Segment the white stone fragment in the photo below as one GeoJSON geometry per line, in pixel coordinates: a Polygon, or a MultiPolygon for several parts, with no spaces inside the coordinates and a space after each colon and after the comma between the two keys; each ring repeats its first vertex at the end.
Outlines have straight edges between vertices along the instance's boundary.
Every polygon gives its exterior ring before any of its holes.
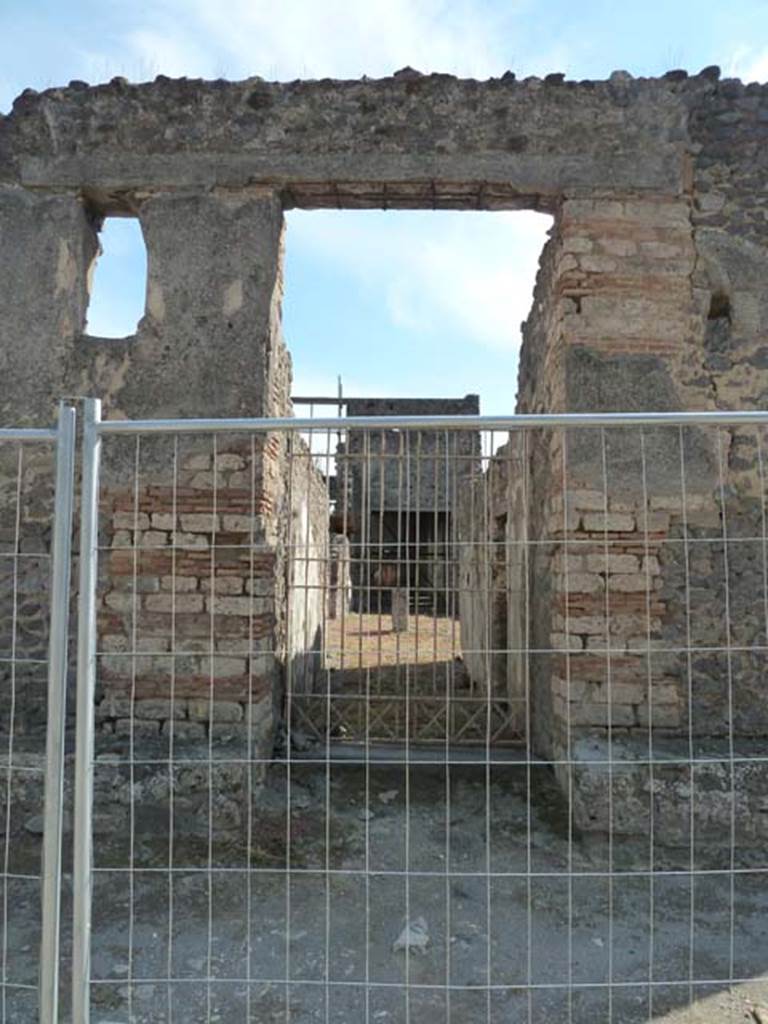
{"type": "Polygon", "coordinates": [[[406,924],[398,937],[393,944],[393,952],[399,952],[403,951],[425,953],[430,942],[430,938],[427,923],[424,917],[419,916],[406,924]]]}

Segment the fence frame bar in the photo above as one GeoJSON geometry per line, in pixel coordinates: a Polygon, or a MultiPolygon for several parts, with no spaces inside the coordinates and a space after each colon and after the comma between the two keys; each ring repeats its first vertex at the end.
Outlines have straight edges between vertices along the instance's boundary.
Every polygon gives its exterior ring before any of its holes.
{"type": "Polygon", "coordinates": [[[72,1020],[73,1024],[89,1024],[90,1014],[92,868],[92,825],[95,685],[96,681],[96,603],[98,560],[98,509],[101,438],[98,427],[101,416],[101,402],[97,399],[85,399],[83,409],[82,467],[77,662],[77,699],[73,884],[72,1020]]]}
{"type": "Polygon", "coordinates": [[[726,427],[743,425],[768,424],[768,411],[702,411],[696,412],[519,414],[511,416],[444,415],[440,416],[386,416],[323,418],[272,418],[108,420],[96,423],[95,428],[98,435],[175,434],[282,431],[386,430],[394,428],[408,430],[504,431],[522,429],[585,427],[629,427],[692,426],[701,425],[726,427]]]}
{"type": "Polygon", "coordinates": [[[56,465],[51,576],[47,708],[46,765],[42,875],[42,916],[39,982],[39,1024],[57,1024],[59,1012],[61,885],[66,717],[70,592],[74,498],[76,409],[61,402],[59,409],[56,442],[56,465]]]}

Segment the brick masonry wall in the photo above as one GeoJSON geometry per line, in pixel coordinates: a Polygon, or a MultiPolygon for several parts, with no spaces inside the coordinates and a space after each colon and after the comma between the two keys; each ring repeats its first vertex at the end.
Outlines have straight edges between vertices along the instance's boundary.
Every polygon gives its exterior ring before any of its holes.
{"type": "Polygon", "coordinates": [[[248,714],[271,721],[273,689],[281,653],[276,633],[275,578],[279,555],[271,536],[275,506],[265,486],[265,465],[276,446],[246,442],[209,452],[197,452],[182,458],[174,481],[132,489],[106,489],[101,507],[107,523],[104,582],[99,615],[102,697],[96,712],[104,730],[124,735],[129,731],[131,711],[144,735],[168,732],[172,720],[177,738],[203,739],[209,726],[217,733],[243,731],[248,714]]]}
{"type": "MultiPolygon", "coordinates": [[[[101,508],[104,527],[99,618],[99,688],[97,716],[103,736],[173,736],[175,741],[230,741],[268,756],[283,715],[284,689],[289,668],[297,687],[311,690],[322,666],[324,585],[327,559],[328,507],[326,487],[300,437],[282,432],[235,438],[201,439],[173,451],[169,441],[157,452],[145,440],[146,455],[131,470],[117,458],[107,461],[101,508]],[[128,486],[114,486],[121,464],[128,486]]],[[[273,363],[277,370],[270,394],[282,415],[290,379],[290,360],[278,339],[273,363]]]]}
{"type": "MultiPolygon", "coordinates": [[[[765,590],[763,437],[751,427],[718,431],[644,432],[646,485],[641,478],[639,432],[625,432],[623,442],[608,432],[606,464],[589,432],[531,434],[530,476],[532,553],[529,597],[531,610],[530,659],[534,742],[540,753],[607,759],[608,724],[615,758],[653,742],[685,756],[675,745],[689,736],[715,757],[730,736],[741,750],[768,735],[764,690],[765,590]],[[685,509],[682,500],[681,453],[685,463],[685,509]]],[[[707,120],[712,151],[697,174],[695,192],[676,201],[627,197],[622,200],[565,202],[555,235],[543,256],[537,291],[550,301],[535,305],[526,327],[518,406],[521,411],[562,411],[745,408],[763,407],[766,316],[758,275],[764,259],[755,247],[762,217],[758,202],[725,186],[724,147],[713,139],[734,120],[707,120]],[[751,219],[750,238],[738,238],[745,219],[751,219]]],[[[605,770],[584,766],[572,775],[560,768],[561,783],[575,786],[575,820],[582,828],[636,832],[653,785],[645,769],[617,770],[613,798],[623,817],[609,822],[605,770]]],[[[677,770],[658,782],[660,807],[669,823],[685,801],[686,774],[677,770]]],[[[744,780],[739,815],[753,822],[762,776],[744,780]]],[[[700,797],[696,820],[723,823],[715,807],[700,797]]],[[[727,787],[727,768],[713,764],[713,794],[727,787]]],[[[756,118],[755,89],[741,91],[756,118]]],[[[741,129],[741,168],[750,145],[741,129]]],[[[669,837],[685,835],[668,825],[669,837]]],[[[744,829],[752,841],[760,829],[744,829]]]]}
{"type": "MultiPolygon", "coordinates": [[[[641,478],[638,434],[611,435],[602,452],[594,431],[539,431],[529,435],[530,538],[536,543],[531,552],[530,594],[531,624],[529,639],[533,686],[533,731],[539,750],[554,753],[580,732],[595,733],[610,726],[627,734],[653,727],[674,734],[684,723],[680,667],[658,658],[651,666],[644,651],[661,645],[680,604],[663,598],[665,545],[672,523],[668,495],[680,495],[679,465],[669,455],[677,438],[650,438],[644,460],[653,467],[649,483],[641,478]]],[[[620,200],[566,200],[559,214],[555,234],[543,253],[532,314],[524,328],[518,407],[520,411],[623,411],[700,407],[699,393],[685,371],[698,338],[692,279],[695,256],[688,199],[628,196],[620,200]]],[[[699,437],[689,452],[688,500],[690,512],[712,505],[714,438],[699,437]]]]}

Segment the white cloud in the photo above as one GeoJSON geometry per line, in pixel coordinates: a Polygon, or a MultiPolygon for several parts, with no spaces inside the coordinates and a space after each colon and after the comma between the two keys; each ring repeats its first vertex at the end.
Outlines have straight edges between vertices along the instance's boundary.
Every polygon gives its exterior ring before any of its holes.
{"type": "Polygon", "coordinates": [[[757,49],[746,45],[737,48],[732,54],[727,67],[727,72],[729,76],[741,78],[746,83],[757,81],[763,83],[768,82],[768,47],[757,49]]]}
{"type": "Polygon", "coordinates": [[[475,344],[506,351],[519,346],[519,325],[528,315],[539,257],[551,219],[531,212],[509,213],[371,213],[318,211],[311,214],[292,214],[287,244],[300,246],[315,259],[334,266],[354,283],[381,297],[383,306],[393,325],[426,335],[439,335],[451,329],[475,344]]]}
{"type": "Polygon", "coordinates": [[[327,0],[322,5],[309,0],[282,0],[276,12],[274,0],[229,0],[224,11],[219,0],[157,0],[140,14],[140,22],[123,39],[130,64],[171,75],[238,78],[253,75],[277,79],[387,75],[407,64],[425,72],[444,71],[467,76],[484,77],[505,71],[504,55],[518,4],[495,5],[439,0],[327,0]]]}

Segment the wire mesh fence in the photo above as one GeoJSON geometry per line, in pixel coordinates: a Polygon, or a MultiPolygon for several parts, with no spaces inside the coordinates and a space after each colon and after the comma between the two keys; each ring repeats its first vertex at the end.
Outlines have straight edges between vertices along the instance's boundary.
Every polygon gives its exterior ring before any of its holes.
{"type": "Polygon", "coordinates": [[[81,605],[79,779],[75,880],[74,1020],[112,1022],[235,1021],[550,1022],[742,1021],[768,1003],[765,975],[767,717],[763,665],[768,646],[768,559],[763,422],[669,416],[666,420],[614,418],[439,422],[377,421],[91,424],[85,451],[102,473],[84,481],[83,567],[81,605]]]}
{"type": "Polygon", "coordinates": [[[48,1024],[57,1019],[58,993],[60,870],[63,819],[64,693],[66,683],[67,625],[74,446],[73,410],[62,409],[58,430],[0,430],[0,745],[0,809],[2,823],[0,873],[0,1022],[35,1020],[48,1024]]]}

